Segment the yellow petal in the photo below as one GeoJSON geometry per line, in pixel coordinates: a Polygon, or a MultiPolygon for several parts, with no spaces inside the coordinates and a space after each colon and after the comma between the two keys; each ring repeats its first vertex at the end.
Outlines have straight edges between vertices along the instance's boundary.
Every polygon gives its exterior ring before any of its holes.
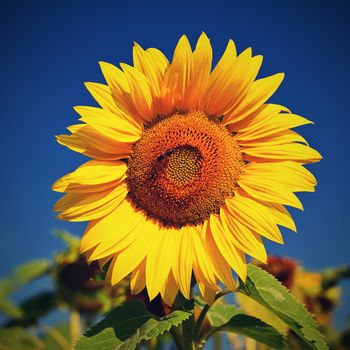
{"type": "Polygon", "coordinates": [[[236,138],[240,140],[248,140],[267,137],[268,136],[273,135],[285,130],[297,127],[302,125],[311,124],[312,122],[303,117],[294,114],[286,113],[281,113],[283,114],[278,114],[270,118],[256,122],[253,121],[248,127],[243,130],[240,130],[236,138]]]}
{"type": "Polygon", "coordinates": [[[283,204],[298,208],[302,210],[303,208],[302,204],[292,191],[292,190],[287,188],[282,184],[269,179],[265,179],[261,177],[255,177],[242,173],[238,182],[239,186],[252,197],[262,201],[264,201],[283,204]]]}
{"type": "MultiPolygon", "coordinates": [[[[238,222],[242,225],[238,227],[244,226],[252,232],[256,233],[276,242],[283,243],[283,239],[273,217],[261,203],[244,195],[244,193],[237,191],[234,197],[226,200],[227,210],[232,215],[227,218],[233,218],[230,222],[237,226],[238,222]]],[[[261,252],[261,258],[264,258],[264,252],[261,252]]]]}
{"type": "Polygon", "coordinates": [[[175,256],[173,263],[172,270],[175,280],[177,283],[181,292],[186,298],[190,299],[190,289],[192,272],[193,262],[193,247],[192,236],[194,233],[193,227],[185,226],[178,230],[174,240],[174,244],[175,256]]]}
{"type": "Polygon", "coordinates": [[[220,212],[220,216],[223,227],[227,233],[227,234],[231,233],[231,236],[230,236],[232,244],[236,245],[241,251],[249,255],[262,262],[266,262],[267,258],[266,250],[262,241],[259,235],[255,231],[251,230],[245,225],[245,221],[236,213],[240,211],[239,205],[236,207],[237,211],[234,211],[229,207],[225,205],[221,208],[220,212]]]}
{"type": "Polygon", "coordinates": [[[211,260],[211,256],[208,256],[207,249],[205,241],[204,233],[202,231],[198,231],[193,233],[194,256],[193,267],[196,277],[197,281],[200,281],[210,286],[215,289],[216,284],[215,269],[211,260]]]}
{"type": "Polygon", "coordinates": [[[269,99],[277,89],[281,83],[284,77],[284,73],[279,73],[272,76],[265,78],[257,80],[252,84],[249,91],[247,95],[238,107],[234,109],[224,118],[223,123],[226,124],[230,124],[231,122],[241,120],[248,116],[255,111],[269,99]]]}
{"type": "Polygon", "coordinates": [[[73,135],[60,135],[55,137],[58,143],[76,152],[83,154],[88,157],[100,160],[114,160],[129,157],[124,154],[113,154],[101,151],[90,145],[84,141],[78,138],[76,135],[72,134],[73,135]]]}
{"type": "Polygon", "coordinates": [[[285,227],[290,229],[291,230],[296,232],[297,230],[293,219],[287,209],[282,205],[275,203],[270,203],[264,202],[266,203],[262,203],[267,209],[269,213],[274,219],[276,223],[277,224],[285,227]]]}
{"type": "Polygon", "coordinates": [[[245,81],[240,90],[239,94],[237,94],[230,107],[230,109],[224,114],[230,114],[232,110],[234,110],[240,105],[242,101],[246,96],[249,90],[257,75],[262,64],[263,58],[263,56],[259,55],[252,57],[249,64],[249,67],[247,67],[247,71],[245,75],[244,80],[245,81]]]}
{"type": "Polygon", "coordinates": [[[252,126],[257,124],[261,125],[265,123],[276,115],[281,112],[288,113],[292,112],[284,106],[268,103],[270,104],[264,104],[255,111],[245,118],[234,121],[230,121],[230,122],[227,126],[229,130],[233,132],[238,133],[246,131],[252,126]]]}
{"type": "Polygon", "coordinates": [[[91,221],[88,225],[81,240],[80,251],[82,253],[103,243],[106,245],[106,249],[116,243],[124,239],[129,234],[139,221],[143,219],[139,212],[136,211],[129,199],[126,199],[108,215],[98,220],[91,221]]]}
{"type": "Polygon", "coordinates": [[[263,138],[252,139],[248,139],[244,140],[238,139],[239,135],[234,136],[235,140],[243,147],[258,147],[265,146],[267,147],[294,143],[295,142],[303,144],[308,146],[307,140],[299,134],[292,130],[286,130],[275,134],[267,136],[263,138]]]}
{"type": "Polygon", "coordinates": [[[164,284],[166,279],[169,274],[174,258],[174,244],[177,233],[177,229],[167,229],[163,228],[163,229],[154,230],[146,262],[146,271],[147,289],[150,300],[154,299],[160,291],[161,288],[164,284]]]}
{"type": "Polygon", "coordinates": [[[216,276],[228,289],[233,290],[235,289],[235,282],[233,278],[231,268],[219,250],[214,240],[208,221],[203,224],[203,233],[205,234],[206,246],[209,257],[210,257],[214,267],[216,276]]]}
{"type": "MultiPolygon", "coordinates": [[[[138,213],[133,213],[131,218],[128,223],[122,223],[119,227],[118,234],[109,237],[104,240],[96,247],[91,255],[91,259],[95,260],[100,259],[112,254],[117,254],[117,253],[126,249],[137,240],[142,233],[142,230],[148,225],[144,223],[146,218],[138,213]]],[[[122,212],[121,208],[118,212],[122,212]]],[[[125,215],[121,215],[125,219],[125,215]]]]}
{"type": "Polygon", "coordinates": [[[209,223],[210,225],[210,230],[217,246],[222,255],[231,267],[238,275],[242,280],[246,280],[247,267],[244,254],[235,246],[229,238],[230,233],[225,231],[220,219],[217,215],[211,215],[209,223]]]}
{"type": "Polygon", "coordinates": [[[172,271],[170,271],[166,281],[161,289],[161,294],[162,298],[167,305],[172,306],[177,294],[178,290],[178,286],[173,275],[172,271]]]}
{"type": "Polygon", "coordinates": [[[138,294],[145,288],[146,284],[145,270],[146,264],[146,259],[144,259],[132,272],[130,282],[130,286],[131,294],[136,295],[134,294],[138,294]]]}
{"type": "Polygon", "coordinates": [[[112,64],[111,64],[107,62],[100,61],[99,64],[106,81],[112,92],[116,90],[121,90],[125,92],[130,93],[130,88],[125,73],[120,69],[112,64]]]}
{"type": "Polygon", "coordinates": [[[216,291],[215,289],[211,289],[201,283],[198,283],[199,290],[203,298],[208,305],[210,305],[215,301],[216,291]]]}
{"type": "Polygon", "coordinates": [[[207,88],[212,62],[212,48],[209,40],[205,33],[202,33],[198,40],[195,51],[193,53],[193,73],[191,76],[191,81],[188,88],[190,92],[187,103],[188,110],[198,110],[202,99],[205,92],[207,88]]]}
{"type": "Polygon", "coordinates": [[[154,56],[147,51],[142,48],[141,46],[136,43],[134,43],[133,51],[133,55],[134,67],[146,77],[149,81],[155,96],[160,96],[160,87],[161,77],[162,73],[158,66],[154,61],[154,56]]]}
{"type": "Polygon", "coordinates": [[[133,140],[137,140],[137,138],[135,137],[122,136],[112,132],[110,134],[107,130],[103,130],[97,126],[98,127],[92,127],[91,125],[83,124],[75,125],[73,130],[70,126],[68,130],[74,133],[74,135],[84,143],[90,147],[105,153],[120,155],[128,155],[131,153],[133,140]]]}
{"type": "Polygon", "coordinates": [[[233,40],[229,40],[229,41],[225,50],[225,51],[213,70],[213,71],[210,76],[210,80],[214,81],[218,79],[224,75],[227,71],[228,67],[232,65],[235,60],[237,56],[235,44],[234,44],[233,40]]]}
{"type": "Polygon", "coordinates": [[[312,173],[299,163],[289,161],[287,162],[259,163],[253,163],[247,164],[244,168],[244,177],[248,177],[258,179],[264,179],[264,181],[273,181],[282,184],[291,191],[296,192],[300,191],[313,192],[317,183],[315,178],[312,173]]]}
{"type": "Polygon", "coordinates": [[[162,82],[166,69],[169,67],[169,62],[165,55],[159,50],[155,48],[149,48],[146,50],[149,54],[151,59],[152,59],[154,66],[156,69],[159,80],[159,82],[162,82]]]}
{"type": "Polygon", "coordinates": [[[294,160],[303,163],[311,163],[320,161],[322,157],[319,152],[312,148],[302,144],[296,143],[289,143],[291,144],[273,145],[269,145],[261,144],[260,146],[252,147],[247,147],[243,150],[246,155],[245,159],[249,161],[254,161],[259,158],[266,159],[270,159],[282,161],[294,160]]]}
{"type": "Polygon", "coordinates": [[[180,39],[175,49],[173,59],[169,69],[165,72],[164,83],[161,93],[161,114],[169,114],[173,109],[184,110],[187,106],[187,100],[190,94],[190,92],[188,88],[191,80],[191,74],[193,74],[193,57],[191,47],[187,38],[184,34],[180,39]]]}
{"type": "Polygon", "coordinates": [[[112,93],[110,87],[103,84],[90,82],[85,82],[85,86],[90,93],[99,105],[104,109],[113,113],[117,115],[119,115],[120,111],[113,98],[112,93]]]}
{"type": "Polygon", "coordinates": [[[125,175],[127,168],[126,163],[121,161],[111,161],[91,160],[78,167],[75,171],[64,176],[53,184],[52,189],[59,192],[79,192],[83,193],[100,191],[116,185],[125,175]]]}
{"type": "Polygon", "coordinates": [[[215,74],[215,68],[209,79],[209,83],[206,95],[204,99],[206,102],[205,112],[209,115],[219,116],[223,115],[230,110],[235,102],[241,98],[251,83],[251,78],[249,75],[249,67],[251,63],[251,49],[247,49],[242,53],[227,66],[226,69],[220,69],[220,74],[215,74]]]}
{"type": "Polygon", "coordinates": [[[130,87],[132,100],[137,111],[139,116],[145,121],[150,121],[156,116],[157,112],[154,105],[154,99],[150,83],[146,76],[133,67],[126,64],[120,64],[125,74],[130,87]]]}
{"type": "Polygon", "coordinates": [[[54,208],[55,211],[62,212],[56,216],[63,220],[71,221],[75,222],[80,221],[85,221],[94,220],[106,215],[115,209],[125,198],[128,192],[127,186],[123,181],[114,188],[98,192],[85,193],[69,193],[62,197],[56,204],[54,208]]]}
{"type": "Polygon", "coordinates": [[[117,115],[107,110],[102,109],[93,107],[85,106],[77,106],[73,108],[82,118],[89,120],[93,124],[107,124],[112,129],[128,135],[140,136],[142,131],[142,125],[134,119],[130,117],[124,117],[120,115],[117,115]]]}
{"type": "Polygon", "coordinates": [[[106,62],[99,62],[102,72],[109,86],[114,100],[119,109],[123,114],[126,118],[133,119],[140,123],[142,119],[137,110],[134,104],[132,99],[130,86],[125,73],[118,68],[113,65],[106,62]]]}
{"type": "Polygon", "coordinates": [[[112,285],[116,284],[122,279],[132,272],[142,261],[146,256],[148,252],[149,242],[152,240],[153,232],[158,229],[153,220],[146,219],[142,226],[142,230],[138,238],[126,249],[120,252],[117,256],[115,265],[113,269],[112,276],[112,285]]]}

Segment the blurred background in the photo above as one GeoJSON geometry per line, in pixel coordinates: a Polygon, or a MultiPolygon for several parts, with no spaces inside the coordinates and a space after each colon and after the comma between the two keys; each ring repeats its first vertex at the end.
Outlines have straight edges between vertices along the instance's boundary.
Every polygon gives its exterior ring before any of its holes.
{"type": "MultiPolygon", "coordinates": [[[[84,224],[67,223],[56,220],[52,208],[59,195],[51,191],[50,186],[59,177],[73,170],[84,161],[84,157],[56,144],[54,135],[65,133],[65,128],[78,120],[72,107],[76,105],[96,105],[82,84],[87,81],[104,82],[97,61],[132,63],[132,45],[135,40],[143,47],[158,47],[171,59],[173,50],[180,36],[186,34],[193,45],[204,30],[212,41],[215,62],[221,56],[229,39],[234,39],[239,52],[251,45],[254,54],[263,54],[264,60],[260,77],[280,72],[286,72],[284,83],[270,101],[285,105],[293,111],[314,121],[316,125],[299,128],[299,132],[325,157],[320,163],[309,167],[319,181],[316,193],[300,194],[305,211],[292,210],[298,229],[298,235],[284,230],[285,246],[267,242],[269,254],[292,257],[304,266],[315,271],[349,264],[350,234],[348,224],[350,204],[349,172],[350,126],[349,108],[350,48],[349,44],[350,24],[350,1],[229,1],[217,0],[212,2],[196,1],[159,2],[153,1],[4,1],[0,4],[1,65],[1,173],[1,209],[0,276],[9,275],[17,265],[32,259],[45,258],[50,259],[66,245],[52,233],[56,229],[65,229],[79,236],[84,230],[84,224]]],[[[341,282],[342,294],[333,322],[340,329],[346,325],[350,311],[350,280],[341,282]]],[[[11,296],[14,301],[24,300],[34,291],[49,289],[53,278],[42,278],[11,296]]],[[[49,313],[44,320],[49,324],[64,316],[49,313]]]]}

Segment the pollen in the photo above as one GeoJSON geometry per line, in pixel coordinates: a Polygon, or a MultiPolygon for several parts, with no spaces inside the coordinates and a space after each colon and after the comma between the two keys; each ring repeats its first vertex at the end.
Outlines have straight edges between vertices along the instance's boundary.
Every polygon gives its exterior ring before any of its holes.
{"type": "Polygon", "coordinates": [[[167,163],[165,167],[165,174],[169,181],[178,186],[184,186],[191,183],[199,177],[203,158],[202,157],[197,149],[187,145],[185,145],[169,151],[166,157],[167,163]]]}
{"type": "Polygon", "coordinates": [[[193,112],[186,114],[177,114],[164,118],[159,118],[154,122],[146,127],[139,141],[135,143],[130,157],[128,161],[127,182],[130,196],[135,205],[145,211],[147,215],[160,221],[163,225],[177,227],[202,224],[213,213],[218,213],[226,198],[234,195],[234,191],[237,187],[237,180],[244,163],[240,148],[230,133],[225,127],[210,119],[202,112],[193,112]]]}

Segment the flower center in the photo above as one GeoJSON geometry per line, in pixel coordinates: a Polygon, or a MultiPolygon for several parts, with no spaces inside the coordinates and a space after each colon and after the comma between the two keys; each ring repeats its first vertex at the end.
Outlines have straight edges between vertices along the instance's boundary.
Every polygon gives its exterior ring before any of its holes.
{"type": "Polygon", "coordinates": [[[139,141],[134,144],[133,151],[128,161],[127,181],[129,190],[129,195],[136,206],[144,210],[148,215],[160,221],[163,225],[177,227],[202,224],[213,213],[219,213],[220,208],[225,202],[225,198],[233,195],[237,185],[237,179],[244,163],[239,146],[225,127],[211,120],[203,112],[192,112],[187,114],[175,114],[166,118],[159,118],[152,124],[146,127],[139,141]]]}
{"type": "Polygon", "coordinates": [[[199,177],[201,169],[202,159],[203,159],[201,155],[197,149],[188,145],[180,146],[174,149],[168,151],[163,157],[164,167],[165,171],[164,171],[167,178],[170,181],[176,186],[184,186],[192,182],[199,177]]]}

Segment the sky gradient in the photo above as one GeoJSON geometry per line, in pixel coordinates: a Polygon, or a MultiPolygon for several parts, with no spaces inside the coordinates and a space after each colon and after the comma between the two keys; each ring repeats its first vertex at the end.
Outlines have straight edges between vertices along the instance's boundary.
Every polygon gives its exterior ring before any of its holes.
{"type": "MultiPolygon", "coordinates": [[[[158,47],[171,59],[173,50],[180,36],[187,34],[193,46],[202,31],[206,32],[212,43],[215,63],[223,52],[229,39],[233,38],[239,52],[251,45],[254,54],[263,54],[264,60],[260,77],[284,71],[286,76],[282,85],[270,101],[285,105],[294,112],[314,121],[315,125],[298,128],[299,132],[325,157],[322,161],[309,167],[318,179],[316,193],[300,194],[306,211],[292,210],[298,229],[298,234],[284,230],[285,246],[267,242],[269,253],[294,257],[309,268],[316,269],[350,263],[349,253],[350,233],[348,229],[350,191],[349,186],[349,89],[350,67],[349,61],[350,7],[347,1],[328,2],[312,1],[217,1],[212,2],[194,1],[161,2],[73,1],[27,2],[7,1],[1,2],[0,19],[1,46],[0,65],[2,84],[0,99],[2,135],[0,139],[2,154],[1,178],[2,182],[0,264],[0,275],[7,273],[17,264],[33,258],[48,257],[63,246],[52,234],[53,228],[65,228],[80,236],[85,225],[62,222],[55,218],[51,208],[60,195],[51,191],[50,186],[58,177],[73,170],[87,159],[55,143],[54,135],[64,133],[66,127],[77,122],[78,117],[71,107],[78,105],[96,105],[83,85],[84,81],[104,82],[97,61],[131,63],[132,44],[135,40],[143,47],[158,47]]],[[[338,324],[342,324],[350,310],[350,302],[344,298],[344,307],[338,314],[338,324]]],[[[344,283],[345,293],[349,294],[349,283],[344,283]]]]}

